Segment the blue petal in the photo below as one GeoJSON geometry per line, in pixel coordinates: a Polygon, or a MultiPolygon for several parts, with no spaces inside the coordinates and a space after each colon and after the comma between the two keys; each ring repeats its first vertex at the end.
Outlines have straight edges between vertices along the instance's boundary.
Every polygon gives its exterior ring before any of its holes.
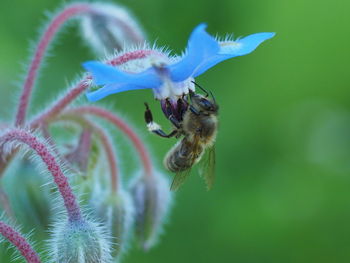
{"type": "Polygon", "coordinates": [[[91,61],[83,64],[84,68],[91,72],[95,84],[100,85],[105,85],[105,86],[96,91],[91,92],[86,95],[90,101],[95,101],[103,98],[111,94],[125,91],[130,90],[139,89],[156,88],[160,86],[162,82],[158,75],[153,68],[149,68],[141,73],[127,73],[123,72],[112,66],[106,65],[99,62],[91,61]]]}
{"type": "Polygon", "coordinates": [[[83,63],[83,67],[92,74],[94,82],[97,85],[103,85],[112,83],[116,82],[116,75],[117,77],[120,75],[118,70],[111,66],[106,65],[102,63],[95,61],[91,61],[83,63]]]}
{"type": "Polygon", "coordinates": [[[187,48],[185,56],[178,62],[168,67],[170,72],[170,77],[173,81],[178,82],[182,81],[194,75],[202,65],[205,62],[209,59],[214,56],[219,52],[220,48],[216,40],[205,31],[206,26],[205,24],[201,24],[195,28],[190,37],[187,48]]]}
{"type": "Polygon", "coordinates": [[[268,39],[272,38],[276,33],[256,33],[230,43],[231,42],[227,42],[227,45],[222,45],[218,54],[212,57],[200,66],[193,76],[196,77],[200,75],[210,68],[223,61],[227,59],[248,54],[255,50],[261,43],[268,39]]]}
{"type": "Polygon", "coordinates": [[[236,56],[240,56],[248,54],[255,50],[262,42],[271,38],[276,34],[274,33],[269,32],[265,33],[259,33],[253,34],[241,39],[234,41],[234,43],[237,43],[238,47],[235,48],[235,44],[231,49],[230,46],[224,47],[221,48],[219,54],[224,54],[231,55],[231,57],[236,56]]]}
{"type": "Polygon", "coordinates": [[[101,88],[95,91],[87,93],[86,94],[87,99],[92,102],[97,101],[107,96],[112,94],[126,91],[130,90],[145,89],[145,87],[128,85],[122,85],[117,83],[115,84],[108,84],[101,88]]]}
{"type": "Polygon", "coordinates": [[[162,82],[157,74],[153,68],[149,68],[143,72],[137,73],[127,73],[120,70],[112,66],[106,65],[102,63],[94,61],[90,61],[83,64],[86,69],[91,72],[94,80],[97,85],[113,84],[114,83],[133,85],[141,86],[144,88],[150,88],[157,87],[162,84],[162,82]]]}

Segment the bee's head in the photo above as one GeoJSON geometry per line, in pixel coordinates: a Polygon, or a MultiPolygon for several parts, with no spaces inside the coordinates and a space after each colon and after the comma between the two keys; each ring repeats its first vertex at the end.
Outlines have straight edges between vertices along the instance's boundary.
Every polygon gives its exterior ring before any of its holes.
{"type": "Polygon", "coordinates": [[[190,90],[189,93],[190,98],[193,106],[198,110],[203,113],[208,115],[213,114],[217,114],[219,108],[215,101],[215,99],[212,94],[210,92],[212,99],[209,99],[208,96],[204,96],[200,94],[194,93],[194,92],[190,90]]]}

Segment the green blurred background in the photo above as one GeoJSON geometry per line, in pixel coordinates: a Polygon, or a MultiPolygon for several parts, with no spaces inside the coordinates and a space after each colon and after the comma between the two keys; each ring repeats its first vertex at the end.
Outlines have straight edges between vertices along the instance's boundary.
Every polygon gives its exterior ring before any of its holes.
{"type": "MultiPolygon", "coordinates": [[[[276,37],[268,41],[251,54],[224,62],[197,78],[197,82],[214,93],[220,106],[220,128],[217,140],[217,178],[213,190],[207,192],[201,179],[193,175],[184,187],[176,193],[176,202],[159,245],[146,254],[133,247],[123,262],[224,262],[251,263],[350,262],[350,95],[348,66],[350,59],[349,45],[350,37],[350,1],[269,0],[265,1],[235,0],[210,1],[188,0],[167,1],[161,0],[144,1],[124,0],[118,2],[127,5],[139,19],[152,42],[156,40],[158,45],[167,45],[176,52],[181,52],[185,47],[189,33],[199,22],[207,22],[209,33],[222,35],[233,32],[237,36],[266,31],[278,32],[276,37]]],[[[45,20],[44,11],[56,9],[63,1],[43,0],[28,1],[14,0],[1,0],[0,17],[0,119],[11,119],[17,100],[17,88],[24,71],[22,65],[28,60],[30,41],[37,40],[38,30],[45,20]]],[[[60,36],[43,71],[34,99],[33,114],[42,108],[82,72],[81,62],[95,58],[92,53],[82,42],[76,25],[72,24],[60,36]]],[[[163,156],[176,140],[162,140],[147,133],[143,122],[144,100],[149,101],[157,118],[165,129],[170,128],[149,91],[136,91],[111,96],[105,101],[133,123],[147,140],[160,167],[163,156]]],[[[125,171],[132,166],[124,160],[125,171]]],[[[122,152],[122,158],[132,154],[122,152]]]]}

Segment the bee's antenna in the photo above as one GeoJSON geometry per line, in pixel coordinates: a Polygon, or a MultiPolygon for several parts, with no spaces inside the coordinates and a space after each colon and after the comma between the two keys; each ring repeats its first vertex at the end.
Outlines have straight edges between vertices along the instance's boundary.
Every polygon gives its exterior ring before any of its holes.
{"type": "Polygon", "coordinates": [[[216,101],[214,96],[212,92],[210,91],[209,91],[214,103],[216,104],[216,101]]]}
{"type": "Polygon", "coordinates": [[[206,94],[205,97],[208,97],[209,95],[208,91],[207,91],[202,87],[200,85],[193,81],[191,81],[194,85],[195,83],[195,87],[196,86],[200,89],[206,94]]]}
{"type": "Polygon", "coordinates": [[[190,89],[189,90],[189,97],[190,101],[192,101],[192,97],[196,94],[190,89]]]}

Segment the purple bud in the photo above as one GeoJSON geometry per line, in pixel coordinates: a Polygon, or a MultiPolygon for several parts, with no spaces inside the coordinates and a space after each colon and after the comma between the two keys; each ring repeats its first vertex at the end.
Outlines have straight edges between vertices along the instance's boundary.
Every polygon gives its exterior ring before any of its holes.
{"type": "Polygon", "coordinates": [[[141,247],[145,250],[147,250],[154,246],[157,241],[167,214],[171,205],[171,194],[169,188],[169,183],[163,175],[159,173],[155,173],[151,176],[139,176],[131,183],[130,188],[134,202],[135,207],[136,227],[136,237],[141,247]]]}
{"type": "Polygon", "coordinates": [[[83,35],[86,40],[94,49],[99,54],[105,54],[107,53],[112,54],[115,50],[117,51],[122,50],[124,46],[133,46],[141,44],[145,41],[145,37],[140,27],[134,17],[126,9],[114,4],[92,4],[92,11],[84,16],[82,22],[82,27],[83,35]]]}
{"type": "Polygon", "coordinates": [[[62,223],[58,223],[55,228],[51,242],[52,247],[53,261],[63,263],[73,262],[76,263],[104,263],[111,262],[110,249],[109,241],[104,232],[98,224],[90,221],[80,220],[76,221],[67,221],[62,223]]]}

